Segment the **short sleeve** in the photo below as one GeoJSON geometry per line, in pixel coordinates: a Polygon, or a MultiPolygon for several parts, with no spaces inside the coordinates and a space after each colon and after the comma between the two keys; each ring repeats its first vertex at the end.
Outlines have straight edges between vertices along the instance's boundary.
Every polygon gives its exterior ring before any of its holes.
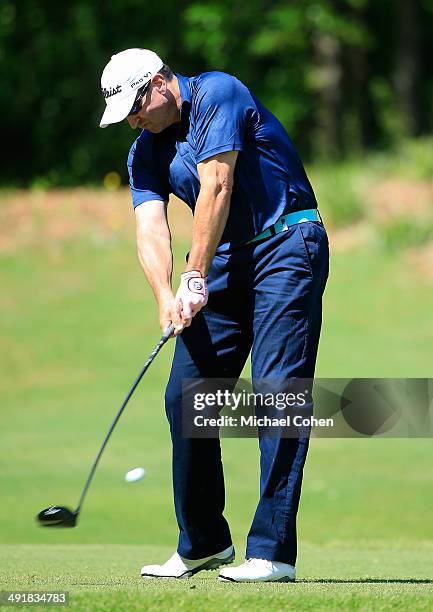
{"type": "Polygon", "coordinates": [[[168,201],[169,194],[163,186],[163,183],[157,172],[154,156],[152,134],[143,131],[140,136],[133,144],[130,150],[127,163],[129,176],[129,182],[132,198],[133,208],[145,202],[155,200],[168,201]]]}
{"type": "Polygon", "coordinates": [[[196,164],[219,153],[242,149],[246,125],[247,110],[251,104],[250,94],[247,88],[233,76],[222,73],[208,73],[203,79],[194,98],[193,105],[195,153],[196,164]]]}

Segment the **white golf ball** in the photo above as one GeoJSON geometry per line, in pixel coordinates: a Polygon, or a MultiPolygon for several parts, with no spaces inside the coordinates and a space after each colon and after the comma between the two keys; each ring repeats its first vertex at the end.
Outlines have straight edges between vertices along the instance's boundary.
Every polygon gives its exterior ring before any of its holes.
{"type": "Polygon", "coordinates": [[[125,480],[128,482],[135,482],[142,479],[145,475],[145,471],[143,467],[138,467],[136,468],[131,470],[127,472],[125,476],[125,480]]]}

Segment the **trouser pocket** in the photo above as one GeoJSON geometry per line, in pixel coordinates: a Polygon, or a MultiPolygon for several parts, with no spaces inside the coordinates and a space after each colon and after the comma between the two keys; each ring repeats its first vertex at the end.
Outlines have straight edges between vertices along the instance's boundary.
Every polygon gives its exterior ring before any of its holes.
{"type": "Polygon", "coordinates": [[[323,225],[318,222],[305,222],[298,224],[299,232],[302,238],[302,242],[305,250],[305,254],[311,273],[313,277],[320,273],[321,275],[326,269],[326,277],[329,264],[329,246],[327,234],[323,225]]]}

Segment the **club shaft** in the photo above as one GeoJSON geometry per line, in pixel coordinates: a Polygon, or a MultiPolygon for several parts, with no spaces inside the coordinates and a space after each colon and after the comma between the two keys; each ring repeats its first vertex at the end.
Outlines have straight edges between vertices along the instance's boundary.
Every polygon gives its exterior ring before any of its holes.
{"type": "Polygon", "coordinates": [[[74,513],[78,516],[87,492],[100,459],[111,435],[126,406],[143,376],[164,344],[166,343],[173,333],[174,328],[171,324],[156,346],[143,366],[117,413],[105,437],[88,476],[80,498],[78,506],[74,513]]]}

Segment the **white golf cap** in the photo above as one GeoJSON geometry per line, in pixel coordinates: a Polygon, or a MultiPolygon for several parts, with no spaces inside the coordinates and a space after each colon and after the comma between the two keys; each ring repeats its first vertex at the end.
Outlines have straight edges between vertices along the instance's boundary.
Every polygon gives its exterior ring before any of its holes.
{"type": "Polygon", "coordinates": [[[146,49],[133,48],[120,52],[112,57],[104,69],[101,78],[101,89],[107,105],[99,126],[104,128],[113,123],[119,122],[127,117],[134,103],[138,90],[149,82],[164,65],[160,57],[155,53],[146,49]]]}

